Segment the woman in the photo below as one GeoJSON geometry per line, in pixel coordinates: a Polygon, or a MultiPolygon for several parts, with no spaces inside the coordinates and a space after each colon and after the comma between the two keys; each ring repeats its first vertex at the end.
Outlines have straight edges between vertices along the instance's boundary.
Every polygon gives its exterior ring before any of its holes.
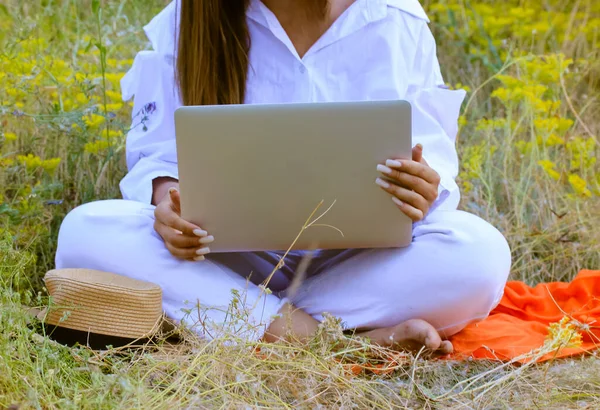
{"type": "Polygon", "coordinates": [[[121,184],[124,200],[102,201],[80,206],[67,216],[61,228],[56,262],[58,268],[85,268],[108,271],[159,284],[163,290],[163,307],[169,316],[193,326],[202,334],[214,337],[214,325],[227,321],[232,294],[237,295],[237,308],[249,324],[241,336],[271,341],[286,337],[305,339],[314,333],[326,312],[341,319],[344,326],[382,345],[399,348],[420,347],[443,353],[453,350],[448,338],[472,322],[485,318],[501,298],[511,263],[509,247],[500,232],[478,217],[456,210],[460,195],[454,179],[459,165],[454,144],[458,116],[465,92],[446,90],[438,64],[435,45],[425,13],[416,0],[180,0],[169,5],[144,28],[153,50],[140,52],[122,83],[125,100],[134,96],[133,125],[127,140],[128,173],[121,184]],[[413,134],[416,144],[412,159],[391,159],[385,164],[373,164],[393,185],[380,178],[376,182],[414,223],[414,241],[408,248],[315,252],[306,279],[293,295],[285,292],[304,253],[294,252],[269,283],[270,293],[258,285],[271,274],[282,253],[273,252],[210,254],[209,244],[215,239],[207,232],[180,218],[173,113],[179,105],[377,100],[406,98],[413,106],[413,134]]]}

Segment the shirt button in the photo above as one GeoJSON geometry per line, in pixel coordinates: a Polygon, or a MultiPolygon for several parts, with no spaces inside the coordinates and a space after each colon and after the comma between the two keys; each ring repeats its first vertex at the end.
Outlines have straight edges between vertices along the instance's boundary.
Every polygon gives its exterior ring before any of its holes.
{"type": "Polygon", "coordinates": [[[299,71],[302,75],[303,74],[306,72],[306,69],[304,65],[300,65],[299,67],[299,71]]]}

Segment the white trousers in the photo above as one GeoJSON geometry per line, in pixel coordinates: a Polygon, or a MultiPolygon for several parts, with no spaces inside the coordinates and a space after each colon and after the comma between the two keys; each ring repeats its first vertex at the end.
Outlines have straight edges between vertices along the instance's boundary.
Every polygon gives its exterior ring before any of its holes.
{"type": "MultiPolygon", "coordinates": [[[[426,320],[448,338],[470,323],[485,318],[500,301],[511,266],[510,250],[502,234],[482,219],[465,211],[433,211],[423,222],[415,224],[413,243],[407,248],[333,251],[315,252],[306,277],[294,295],[289,295],[289,302],[321,321],[325,312],[341,319],[344,327],[365,329],[392,326],[413,318],[426,320]]],[[[217,328],[241,311],[249,325],[245,328],[243,337],[254,339],[259,338],[285,302],[285,292],[304,253],[296,251],[287,257],[285,266],[275,275],[269,286],[273,293],[264,291],[258,284],[271,274],[282,253],[274,252],[211,254],[203,263],[178,260],[171,255],[154,229],[154,206],[126,200],[110,200],[90,203],[74,209],[65,219],[60,230],[56,260],[57,268],[85,268],[111,272],[158,284],[162,288],[164,310],[168,316],[191,326],[201,323],[195,330],[209,337],[214,336],[208,327],[217,328]]]]}

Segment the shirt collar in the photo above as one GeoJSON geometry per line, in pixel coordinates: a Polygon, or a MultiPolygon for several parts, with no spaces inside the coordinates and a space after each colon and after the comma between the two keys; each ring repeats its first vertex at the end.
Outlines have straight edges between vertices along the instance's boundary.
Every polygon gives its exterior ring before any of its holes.
{"type": "MultiPolygon", "coordinates": [[[[402,10],[416,17],[420,18],[429,22],[427,15],[419,1],[420,0],[357,0],[353,7],[358,5],[367,24],[374,21],[379,20],[387,16],[387,7],[393,7],[402,10]]],[[[269,20],[267,16],[270,11],[264,5],[261,0],[251,0],[250,6],[247,12],[247,16],[252,19],[270,29],[269,20]]]]}
{"type": "Polygon", "coordinates": [[[429,22],[428,17],[424,9],[418,0],[387,0],[386,2],[388,6],[392,7],[397,8],[413,16],[426,21],[429,22]]]}
{"type": "MultiPolygon", "coordinates": [[[[305,57],[361,29],[372,22],[385,18],[387,14],[388,0],[356,0],[317,42],[309,51],[305,57]]],[[[289,38],[273,13],[263,4],[261,0],[251,0],[250,6],[247,12],[248,17],[271,31],[275,37],[276,37],[290,49],[290,51],[298,57],[297,53],[289,38]]]]}

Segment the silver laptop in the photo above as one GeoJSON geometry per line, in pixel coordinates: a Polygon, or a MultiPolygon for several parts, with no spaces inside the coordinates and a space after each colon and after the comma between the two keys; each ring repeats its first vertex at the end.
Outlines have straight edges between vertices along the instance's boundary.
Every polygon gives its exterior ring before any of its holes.
{"type": "Polygon", "coordinates": [[[197,224],[215,237],[211,252],[230,252],[249,251],[402,247],[410,244],[412,237],[412,222],[393,203],[390,195],[374,184],[378,174],[376,166],[389,158],[411,158],[411,105],[404,101],[369,101],[365,102],[195,106],[181,107],[175,112],[176,133],[183,218],[197,224]]]}

